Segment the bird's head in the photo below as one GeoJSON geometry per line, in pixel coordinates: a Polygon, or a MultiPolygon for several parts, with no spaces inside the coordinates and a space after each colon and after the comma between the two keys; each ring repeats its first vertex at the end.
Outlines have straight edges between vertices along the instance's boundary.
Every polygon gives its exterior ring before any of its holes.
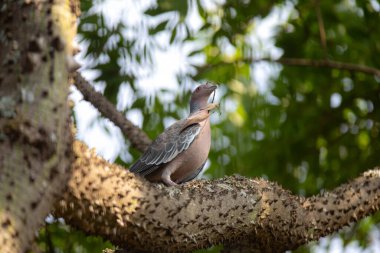
{"type": "Polygon", "coordinates": [[[207,106],[207,102],[210,95],[214,92],[217,87],[218,86],[208,83],[199,86],[194,90],[191,96],[190,105],[190,113],[193,113],[207,106]]]}

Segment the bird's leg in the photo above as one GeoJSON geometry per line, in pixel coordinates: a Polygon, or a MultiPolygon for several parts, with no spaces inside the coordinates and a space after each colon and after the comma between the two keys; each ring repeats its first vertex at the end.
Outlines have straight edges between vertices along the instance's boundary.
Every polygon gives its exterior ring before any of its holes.
{"type": "Polygon", "coordinates": [[[169,168],[165,168],[163,171],[162,175],[161,176],[162,181],[168,186],[177,186],[178,184],[171,180],[171,176],[172,172],[169,168]]]}

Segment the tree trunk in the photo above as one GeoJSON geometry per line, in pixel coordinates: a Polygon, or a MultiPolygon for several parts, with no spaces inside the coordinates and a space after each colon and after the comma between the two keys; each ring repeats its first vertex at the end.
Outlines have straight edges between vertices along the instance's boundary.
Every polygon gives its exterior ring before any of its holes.
{"type": "Polygon", "coordinates": [[[76,6],[74,1],[34,1],[30,0],[20,1],[8,0],[0,4],[0,56],[1,61],[0,74],[0,231],[0,252],[24,252],[31,247],[37,230],[51,209],[54,201],[61,193],[69,177],[69,170],[72,159],[72,144],[69,119],[70,111],[67,104],[68,87],[68,64],[72,56],[72,49],[71,44],[76,32],[76,6]]]}

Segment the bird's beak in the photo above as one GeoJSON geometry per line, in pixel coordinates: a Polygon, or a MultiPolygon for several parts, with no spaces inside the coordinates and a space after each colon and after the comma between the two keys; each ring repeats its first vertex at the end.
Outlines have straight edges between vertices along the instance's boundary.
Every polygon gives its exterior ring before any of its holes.
{"type": "Polygon", "coordinates": [[[217,85],[210,85],[209,89],[212,91],[215,91],[217,89],[217,85]]]}
{"type": "Polygon", "coordinates": [[[213,93],[214,93],[212,100],[213,103],[214,101],[216,92],[214,91],[217,89],[217,85],[210,85],[210,92],[211,90],[210,95],[213,93]]]}

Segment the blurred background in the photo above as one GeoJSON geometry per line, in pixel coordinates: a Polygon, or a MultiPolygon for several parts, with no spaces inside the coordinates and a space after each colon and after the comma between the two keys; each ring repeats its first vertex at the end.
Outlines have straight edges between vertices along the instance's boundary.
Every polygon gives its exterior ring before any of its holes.
{"type": "MultiPolygon", "coordinates": [[[[277,182],[295,194],[308,196],[329,190],[380,164],[380,70],[374,70],[380,67],[380,3],[376,0],[303,1],[233,0],[191,0],[185,1],[81,0],[82,14],[78,24],[77,42],[82,50],[77,59],[82,64],[81,73],[89,81],[128,118],[143,129],[153,139],[177,119],[184,118],[189,113],[188,103],[191,91],[199,84],[209,81],[219,84],[215,100],[221,104],[220,112],[212,115],[212,148],[203,178],[216,178],[234,174],[250,177],[261,177],[277,182]],[[338,63],[333,66],[316,66],[316,61],[329,65],[333,61],[338,63]]],[[[132,149],[117,127],[103,117],[72,87],[71,99],[76,103],[72,114],[79,132],[77,138],[84,141],[106,159],[128,167],[141,154],[132,149]]],[[[294,252],[380,252],[380,212],[332,236],[302,247],[294,252]]],[[[41,230],[39,239],[42,252],[97,252],[114,246],[100,238],[88,236],[65,225],[64,221],[55,217],[48,217],[46,227],[41,230]]],[[[210,249],[196,252],[218,252],[224,247],[220,245],[210,249]]]]}

